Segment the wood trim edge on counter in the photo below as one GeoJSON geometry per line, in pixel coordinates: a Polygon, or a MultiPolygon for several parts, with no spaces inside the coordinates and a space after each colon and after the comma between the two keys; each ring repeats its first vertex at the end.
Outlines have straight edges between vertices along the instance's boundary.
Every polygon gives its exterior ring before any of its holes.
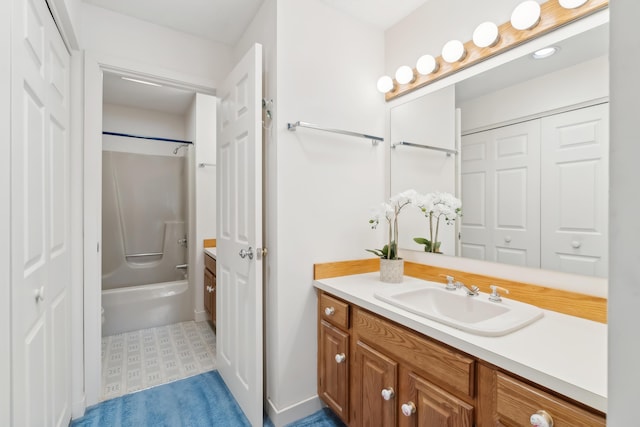
{"type": "Polygon", "coordinates": [[[204,239],[203,242],[203,247],[205,248],[209,248],[216,247],[216,239],[204,239]]]}
{"type": "Polygon", "coordinates": [[[373,259],[354,260],[326,263],[314,264],[314,280],[324,279],[349,275],[368,273],[378,271],[380,262],[378,257],[373,259]]]}
{"type": "MultiPolygon", "coordinates": [[[[534,305],[540,308],[607,324],[607,299],[574,292],[551,288],[523,282],[519,282],[457,270],[448,269],[405,261],[404,270],[405,275],[420,279],[445,283],[440,274],[449,274],[465,284],[478,286],[482,292],[490,292],[489,285],[494,284],[509,290],[508,298],[534,305]]],[[[379,271],[379,258],[314,264],[314,280],[318,280],[379,271]]]]}

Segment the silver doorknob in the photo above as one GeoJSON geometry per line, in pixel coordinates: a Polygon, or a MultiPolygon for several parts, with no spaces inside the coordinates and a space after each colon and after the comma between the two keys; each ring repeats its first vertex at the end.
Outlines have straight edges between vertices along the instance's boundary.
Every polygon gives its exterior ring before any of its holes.
{"type": "Polygon", "coordinates": [[[346,360],[346,356],[344,353],[340,353],[335,355],[335,360],[338,364],[342,363],[346,360]]]}
{"type": "Polygon", "coordinates": [[[244,259],[244,258],[248,257],[250,260],[253,259],[254,254],[253,249],[251,246],[247,249],[241,249],[239,253],[239,256],[244,259]]]}
{"type": "Polygon", "coordinates": [[[326,316],[330,316],[334,315],[335,311],[335,308],[333,307],[326,307],[324,311],[324,312],[326,316]]]}
{"type": "Polygon", "coordinates": [[[554,423],[553,419],[550,414],[543,410],[539,410],[534,414],[531,415],[530,420],[531,425],[537,427],[553,427],[554,423]]]}

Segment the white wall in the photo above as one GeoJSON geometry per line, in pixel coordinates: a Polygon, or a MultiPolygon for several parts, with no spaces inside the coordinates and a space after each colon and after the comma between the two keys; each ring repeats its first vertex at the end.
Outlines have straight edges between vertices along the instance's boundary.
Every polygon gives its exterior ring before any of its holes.
{"type": "Polygon", "coordinates": [[[209,41],[187,34],[123,15],[98,7],[83,3],[81,10],[81,47],[95,55],[122,58],[146,64],[157,69],[174,71],[201,79],[203,85],[215,87],[215,83],[225,76],[230,68],[230,58],[231,48],[226,45],[209,41]]]}
{"type": "Polygon", "coordinates": [[[287,122],[306,121],[329,127],[380,135],[384,135],[384,101],[375,88],[376,81],[383,68],[383,31],[361,23],[329,7],[320,0],[285,0],[277,2],[277,120],[274,124],[277,138],[267,149],[269,182],[275,182],[276,195],[267,189],[268,202],[277,204],[268,212],[276,215],[274,227],[269,229],[268,244],[278,248],[268,256],[267,347],[267,394],[269,415],[276,425],[282,425],[318,408],[316,385],[316,295],[312,286],[314,263],[363,258],[368,256],[364,248],[378,246],[383,234],[370,230],[367,222],[370,209],[385,200],[384,164],[388,143],[373,147],[370,141],[300,128],[294,133],[286,130],[287,122]]]}
{"type": "MultiPolygon", "coordinates": [[[[103,104],[103,131],[171,139],[186,140],[186,122],[185,117],[181,115],[111,104],[103,104]]],[[[137,140],[127,139],[122,140],[130,142],[137,140]]],[[[115,138],[122,138],[114,136],[108,139],[115,138]]]]}
{"type": "Polygon", "coordinates": [[[612,426],[629,426],[638,424],[638,394],[637,387],[640,382],[640,370],[637,365],[640,355],[640,342],[636,328],[640,323],[640,260],[638,248],[638,237],[640,233],[638,214],[640,207],[637,186],[640,175],[638,164],[640,157],[640,145],[638,141],[638,112],[640,108],[640,87],[637,82],[637,71],[640,66],[640,56],[628,52],[638,52],[640,48],[640,32],[637,25],[637,18],[640,14],[640,2],[623,0],[611,2],[611,39],[610,43],[611,77],[611,92],[610,211],[610,258],[609,339],[609,394],[607,423],[612,426]]]}
{"type": "Polygon", "coordinates": [[[216,238],[216,166],[211,166],[216,164],[216,98],[208,95],[197,94],[187,116],[187,137],[195,143],[189,154],[190,169],[189,174],[189,278],[190,284],[194,290],[194,317],[196,321],[202,321],[206,319],[203,296],[204,290],[204,249],[203,240],[216,238]],[[208,164],[203,167],[197,167],[201,163],[208,164]]]}
{"type": "Polygon", "coordinates": [[[458,107],[462,109],[462,132],[486,126],[529,116],[536,114],[601,98],[606,98],[609,94],[609,63],[607,57],[600,57],[547,74],[501,90],[460,103],[458,107]]]}

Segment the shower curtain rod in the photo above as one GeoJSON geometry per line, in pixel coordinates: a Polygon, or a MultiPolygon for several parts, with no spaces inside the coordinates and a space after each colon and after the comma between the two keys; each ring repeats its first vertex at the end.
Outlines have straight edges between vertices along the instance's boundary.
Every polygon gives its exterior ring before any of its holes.
{"type": "Polygon", "coordinates": [[[182,143],[189,144],[193,144],[192,141],[164,138],[156,137],[144,136],[129,134],[103,131],[102,134],[105,135],[134,138],[143,139],[153,140],[167,142],[182,143]]]}

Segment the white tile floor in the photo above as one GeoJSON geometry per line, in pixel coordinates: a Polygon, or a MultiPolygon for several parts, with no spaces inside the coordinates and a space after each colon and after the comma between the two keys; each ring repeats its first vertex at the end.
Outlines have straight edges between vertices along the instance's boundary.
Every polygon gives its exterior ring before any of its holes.
{"type": "Polygon", "coordinates": [[[119,334],[102,338],[102,401],[129,393],[199,374],[216,368],[216,344],[215,335],[207,323],[190,321],[176,324],[119,334]]]}

